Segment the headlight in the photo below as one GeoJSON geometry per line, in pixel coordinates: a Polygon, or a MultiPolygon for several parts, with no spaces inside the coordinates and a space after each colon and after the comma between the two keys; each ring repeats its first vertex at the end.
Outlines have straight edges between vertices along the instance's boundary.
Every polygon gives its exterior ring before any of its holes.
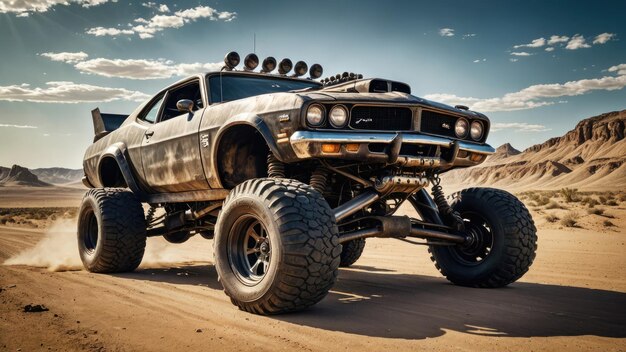
{"type": "Polygon", "coordinates": [[[336,128],[341,128],[345,126],[347,122],[348,118],[348,111],[346,107],[342,105],[335,105],[330,111],[329,116],[329,120],[332,126],[336,128]]]}
{"type": "Polygon", "coordinates": [[[483,127],[482,123],[478,121],[471,122],[470,135],[472,139],[477,141],[481,139],[483,135],[483,127]]]}
{"type": "Polygon", "coordinates": [[[456,136],[460,138],[464,138],[467,136],[469,125],[467,120],[462,118],[461,118],[456,121],[455,128],[455,132],[456,136]]]}
{"type": "Polygon", "coordinates": [[[313,126],[318,126],[322,124],[324,120],[324,110],[322,106],[318,105],[312,105],[307,109],[306,119],[309,124],[313,126]]]}

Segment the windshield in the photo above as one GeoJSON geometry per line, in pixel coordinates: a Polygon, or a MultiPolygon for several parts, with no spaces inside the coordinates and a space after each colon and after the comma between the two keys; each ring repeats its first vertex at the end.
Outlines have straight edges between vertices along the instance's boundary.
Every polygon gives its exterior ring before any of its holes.
{"type": "Polygon", "coordinates": [[[233,75],[223,74],[225,75],[215,75],[208,78],[208,84],[212,103],[230,101],[269,93],[284,92],[309,88],[314,87],[319,87],[319,83],[312,81],[309,82],[268,76],[268,77],[233,75]]]}

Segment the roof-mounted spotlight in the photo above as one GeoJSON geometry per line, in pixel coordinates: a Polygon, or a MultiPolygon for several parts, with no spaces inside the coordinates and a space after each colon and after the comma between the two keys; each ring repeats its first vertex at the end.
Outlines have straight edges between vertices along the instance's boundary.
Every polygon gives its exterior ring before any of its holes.
{"type": "Polygon", "coordinates": [[[244,69],[247,71],[252,71],[257,67],[259,63],[259,59],[257,55],[253,53],[251,53],[246,56],[244,60],[244,69]]]}
{"type": "Polygon", "coordinates": [[[295,64],[294,68],[294,72],[293,76],[295,77],[299,77],[305,75],[308,69],[308,65],[303,61],[299,61],[295,64]]]}
{"type": "Polygon", "coordinates": [[[275,58],[270,56],[270,57],[265,58],[262,64],[262,68],[261,72],[264,73],[269,73],[273,71],[276,68],[277,62],[275,58]]]}
{"type": "Polygon", "coordinates": [[[313,64],[310,68],[309,73],[310,78],[313,79],[317,79],[321,77],[323,73],[323,69],[321,65],[317,64],[313,64]]]}
{"type": "Polygon", "coordinates": [[[285,58],[279,63],[278,70],[279,74],[284,75],[288,73],[292,69],[293,65],[291,60],[287,58],[285,58]]]}
{"type": "Polygon", "coordinates": [[[227,70],[231,70],[237,66],[240,62],[240,57],[238,53],[233,51],[232,51],[228,53],[227,53],[224,59],[225,67],[227,70]]]}

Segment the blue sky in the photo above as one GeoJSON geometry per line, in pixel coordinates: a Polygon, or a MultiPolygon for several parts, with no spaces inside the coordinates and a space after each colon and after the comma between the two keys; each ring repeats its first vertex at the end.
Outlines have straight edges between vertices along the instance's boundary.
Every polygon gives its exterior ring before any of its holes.
{"type": "Polygon", "coordinates": [[[626,27],[623,17],[626,7],[625,1],[308,1],[173,1],[49,0],[10,0],[0,2],[0,109],[0,165],[22,164],[28,167],[58,166],[80,168],[83,152],[93,138],[90,110],[97,106],[104,112],[129,113],[138,105],[138,101],[186,75],[219,67],[226,51],[237,50],[242,56],[253,50],[253,35],[256,34],[256,52],[260,57],[271,56],[322,64],[326,74],[349,71],[406,82],[411,85],[413,94],[451,104],[461,103],[488,114],[495,127],[488,142],[495,146],[508,142],[521,149],[571,130],[580,119],[601,113],[626,108],[626,27]]]}

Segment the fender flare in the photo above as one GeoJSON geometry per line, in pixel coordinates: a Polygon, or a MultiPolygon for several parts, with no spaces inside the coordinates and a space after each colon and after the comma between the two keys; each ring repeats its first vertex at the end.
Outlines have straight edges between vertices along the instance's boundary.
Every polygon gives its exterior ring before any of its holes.
{"type": "MultiPolygon", "coordinates": [[[[134,193],[140,197],[146,194],[142,191],[136,181],[126,157],[126,152],[127,148],[125,144],[120,141],[109,146],[101,155],[98,161],[98,177],[100,179],[102,161],[106,158],[112,158],[116,161],[124,179],[129,189],[134,193]]],[[[102,186],[102,180],[99,179],[99,182],[102,186]]]]}
{"type": "Polygon", "coordinates": [[[213,161],[217,159],[218,147],[223,136],[233,127],[243,125],[247,125],[256,129],[261,135],[269,148],[279,160],[283,161],[273,135],[269,127],[261,117],[257,115],[249,113],[245,113],[230,119],[228,123],[218,129],[212,148],[213,161]]]}

